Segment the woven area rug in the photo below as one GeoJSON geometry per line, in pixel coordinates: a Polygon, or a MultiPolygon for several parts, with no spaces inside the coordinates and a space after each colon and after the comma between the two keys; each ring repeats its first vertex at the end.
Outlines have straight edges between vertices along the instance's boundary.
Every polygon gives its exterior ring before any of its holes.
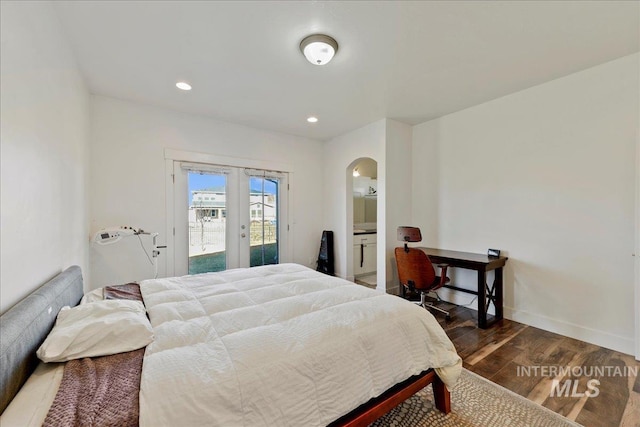
{"type": "Polygon", "coordinates": [[[428,386],[391,411],[387,415],[373,423],[370,427],[548,427],[562,427],[569,426],[574,427],[579,425],[559,415],[465,369],[463,369],[460,379],[451,393],[452,412],[446,416],[435,408],[433,397],[432,387],[428,386]]]}

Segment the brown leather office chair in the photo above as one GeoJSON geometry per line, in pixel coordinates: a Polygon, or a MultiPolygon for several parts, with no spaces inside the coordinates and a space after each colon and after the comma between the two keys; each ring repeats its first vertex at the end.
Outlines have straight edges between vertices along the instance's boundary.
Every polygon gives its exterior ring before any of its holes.
{"type": "Polygon", "coordinates": [[[426,297],[430,292],[434,292],[445,284],[450,280],[446,275],[448,264],[439,264],[440,274],[438,277],[429,258],[422,250],[408,247],[407,242],[418,242],[422,241],[420,229],[416,227],[399,226],[397,230],[398,241],[399,240],[404,242],[404,248],[395,248],[395,254],[400,284],[400,293],[405,298],[407,290],[411,292],[418,292],[421,298],[418,304],[422,306],[426,309],[430,308],[446,315],[447,321],[451,318],[449,312],[426,302],[426,297]]]}

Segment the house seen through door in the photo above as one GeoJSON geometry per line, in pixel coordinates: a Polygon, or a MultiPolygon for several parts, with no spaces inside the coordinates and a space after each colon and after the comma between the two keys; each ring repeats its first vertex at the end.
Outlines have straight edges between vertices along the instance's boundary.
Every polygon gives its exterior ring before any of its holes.
{"type": "Polygon", "coordinates": [[[287,174],[261,170],[177,162],[174,166],[175,216],[175,262],[176,274],[195,274],[219,271],[240,267],[249,267],[279,263],[284,242],[281,237],[287,230],[286,222],[287,174]]]}

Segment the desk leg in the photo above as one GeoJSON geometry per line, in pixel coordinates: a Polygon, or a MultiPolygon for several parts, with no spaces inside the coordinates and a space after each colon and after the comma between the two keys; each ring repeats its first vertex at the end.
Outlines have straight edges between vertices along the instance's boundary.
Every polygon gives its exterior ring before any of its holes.
{"type": "Polygon", "coordinates": [[[496,299],[494,302],[495,308],[495,317],[496,321],[503,318],[503,269],[504,268],[500,267],[495,270],[495,278],[494,283],[496,299]]]}
{"type": "Polygon", "coordinates": [[[482,270],[478,270],[478,281],[477,285],[478,295],[477,299],[478,309],[478,327],[482,329],[487,329],[487,318],[486,285],[486,271],[482,270]]]}

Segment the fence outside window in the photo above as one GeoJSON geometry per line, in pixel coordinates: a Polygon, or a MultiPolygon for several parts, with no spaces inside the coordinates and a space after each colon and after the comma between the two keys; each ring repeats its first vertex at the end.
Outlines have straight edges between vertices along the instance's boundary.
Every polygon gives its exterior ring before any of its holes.
{"type": "MultiPolygon", "coordinates": [[[[226,221],[196,221],[194,222],[189,222],[189,245],[202,248],[211,246],[211,252],[215,252],[218,250],[224,250],[226,241],[226,221]]],[[[250,226],[250,246],[274,243],[277,241],[277,224],[270,222],[251,221],[250,226]],[[264,243],[263,240],[263,225],[264,227],[264,243]]]]}

